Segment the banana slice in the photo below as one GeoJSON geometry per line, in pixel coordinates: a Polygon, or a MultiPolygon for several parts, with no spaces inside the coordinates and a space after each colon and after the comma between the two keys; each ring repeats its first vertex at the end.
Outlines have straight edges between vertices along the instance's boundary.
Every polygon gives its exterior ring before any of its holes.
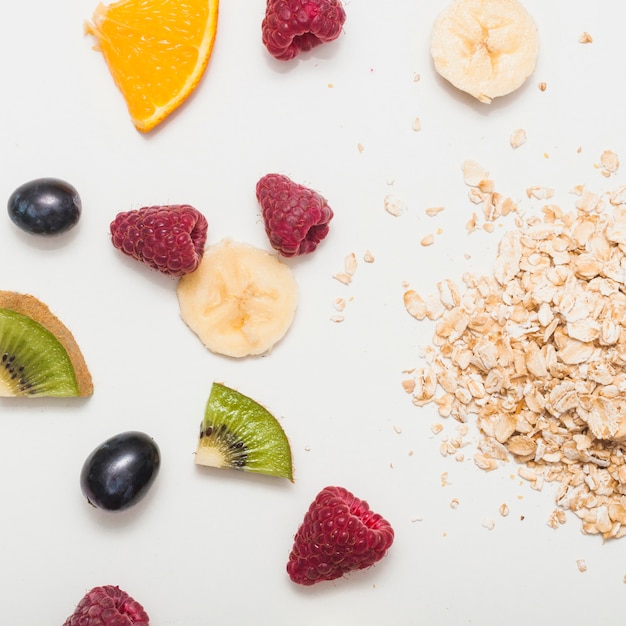
{"type": "Polygon", "coordinates": [[[226,240],[207,248],[197,270],[182,277],[178,284],[177,293],[182,319],[212,352],[232,357],[242,357],[267,353],[285,334],[293,322],[298,302],[298,287],[291,269],[273,254],[250,245],[226,240]]]}
{"type": "Polygon", "coordinates": [[[437,72],[457,88],[470,94],[483,103],[490,103],[493,98],[511,93],[522,85],[535,69],[539,48],[538,30],[535,21],[525,8],[516,0],[454,0],[435,20],[431,34],[430,50],[437,72]]]}

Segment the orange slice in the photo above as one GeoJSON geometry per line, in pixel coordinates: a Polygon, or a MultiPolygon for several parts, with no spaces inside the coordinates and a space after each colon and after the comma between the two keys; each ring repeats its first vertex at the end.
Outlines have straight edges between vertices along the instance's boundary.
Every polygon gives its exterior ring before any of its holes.
{"type": "Polygon", "coordinates": [[[115,82],[125,99],[133,123],[140,132],[150,131],[182,104],[195,89],[207,66],[214,44],[217,27],[219,0],[120,0],[109,5],[99,4],[96,8],[91,21],[85,25],[85,31],[97,39],[96,49],[102,53],[115,82]]]}

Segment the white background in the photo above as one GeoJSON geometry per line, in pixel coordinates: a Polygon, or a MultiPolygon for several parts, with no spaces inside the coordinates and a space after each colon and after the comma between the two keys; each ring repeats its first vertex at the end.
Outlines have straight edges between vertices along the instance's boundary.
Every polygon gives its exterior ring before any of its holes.
{"type": "Polygon", "coordinates": [[[459,278],[464,271],[488,272],[503,228],[468,235],[464,227],[472,212],[460,166],[468,158],[488,168],[499,192],[512,197],[527,214],[541,208],[524,193],[531,185],[554,187],[556,203],[573,208],[572,187],[581,183],[598,192],[625,182],[623,169],[608,181],[595,166],[607,148],[624,157],[626,102],[622,73],[626,52],[621,3],[607,0],[558,2],[525,1],[540,28],[541,50],[536,72],[519,92],[486,106],[456,91],[435,75],[428,52],[429,29],[445,2],[346,0],[347,21],[340,39],[286,64],[273,60],[260,43],[264,0],[222,0],[216,44],[209,68],[194,95],[165,124],[147,136],[135,132],[102,58],[82,31],[96,4],[87,0],[21,0],[3,11],[0,42],[3,88],[0,121],[0,198],[24,182],[43,175],[65,178],[79,190],[84,204],[81,222],[71,233],[53,240],[32,237],[0,219],[0,288],[36,294],[73,330],[92,371],[96,393],[89,400],[3,400],[0,405],[0,597],[1,623],[25,626],[59,626],[91,586],[116,583],[144,604],[155,626],[234,624],[321,626],[561,624],[618,623],[625,610],[626,539],[607,543],[582,534],[574,516],[556,531],[545,524],[554,506],[554,488],[534,491],[517,477],[514,463],[487,475],[472,463],[443,458],[430,426],[439,420],[433,406],[417,409],[402,389],[403,371],[419,365],[420,348],[431,340],[432,326],[414,321],[402,307],[405,283],[426,294],[443,278],[459,278]],[[268,247],[254,193],[256,180],[273,170],[321,191],[336,213],[329,236],[312,256],[289,261],[301,289],[297,319],[287,336],[268,357],[235,361],[210,354],[179,318],[174,281],[122,256],[110,243],[108,227],[116,212],[155,203],[191,203],[209,219],[209,244],[226,237],[268,247]],[[295,531],[315,493],[330,483],[346,487],[393,523],[397,538],[387,557],[373,569],[304,589],[290,582],[284,569],[295,531]],[[280,420],[293,446],[295,484],[241,473],[197,468],[192,459],[210,384],[217,379],[264,403],[280,420]],[[89,507],[79,490],[79,473],[85,457],[105,438],[131,428],[153,435],[162,451],[162,469],[146,500],[127,512],[113,516],[89,507]],[[360,263],[348,287],[332,278],[352,251],[360,263]],[[382,203],[389,192],[403,199],[408,210],[397,218],[386,213],[382,203]],[[513,151],[508,138],[517,127],[527,130],[528,143],[513,151]],[[330,322],[338,296],[348,300],[343,323],[330,322]],[[420,246],[420,238],[439,229],[433,247],[420,246]],[[445,206],[437,218],[426,217],[425,208],[445,206]],[[594,40],[585,46],[577,40],[585,30],[594,40]],[[502,502],[512,511],[506,519],[497,513],[502,502]],[[484,518],[496,520],[492,531],[482,526],[484,518]],[[585,559],[588,571],[580,573],[576,560],[585,559]],[[361,261],[369,248],[376,262],[361,261]],[[418,116],[423,130],[411,128],[418,116]]]}

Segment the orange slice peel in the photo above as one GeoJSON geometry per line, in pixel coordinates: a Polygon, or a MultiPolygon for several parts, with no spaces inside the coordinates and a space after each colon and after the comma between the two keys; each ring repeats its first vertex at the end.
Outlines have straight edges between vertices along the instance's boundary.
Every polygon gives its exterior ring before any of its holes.
{"type": "Polygon", "coordinates": [[[120,0],[108,5],[98,4],[90,22],[85,23],[85,32],[96,38],[95,49],[102,53],[114,81],[124,98],[133,124],[141,132],[151,131],[181,105],[193,92],[204,74],[213,50],[217,29],[219,0],[120,0]]]}

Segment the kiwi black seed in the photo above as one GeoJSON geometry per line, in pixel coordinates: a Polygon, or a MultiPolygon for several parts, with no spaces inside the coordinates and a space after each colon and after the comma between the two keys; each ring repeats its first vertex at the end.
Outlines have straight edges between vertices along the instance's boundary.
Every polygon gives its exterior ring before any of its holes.
{"type": "Polygon", "coordinates": [[[284,431],[274,416],[264,407],[252,399],[235,390],[218,383],[213,383],[200,430],[200,436],[195,458],[196,464],[221,468],[229,468],[287,478],[293,482],[291,449],[284,431]]]}
{"type": "Polygon", "coordinates": [[[248,456],[245,444],[234,433],[229,430],[225,424],[221,424],[216,427],[209,425],[204,428],[201,427],[200,438],[204,444],[213,447],[218,448],[223,456],[227,466],[239,469],[245,468],[248,456]]]}
{"type": "Polygon", "coordinates": [[[32,296],[0,290],[0,396],[12,397],[17,396],[49,396],[66,397],[91,395],[93,388],[91,377],[79,348],[70,332],[50,311],[47,306],[32,296]]]}

